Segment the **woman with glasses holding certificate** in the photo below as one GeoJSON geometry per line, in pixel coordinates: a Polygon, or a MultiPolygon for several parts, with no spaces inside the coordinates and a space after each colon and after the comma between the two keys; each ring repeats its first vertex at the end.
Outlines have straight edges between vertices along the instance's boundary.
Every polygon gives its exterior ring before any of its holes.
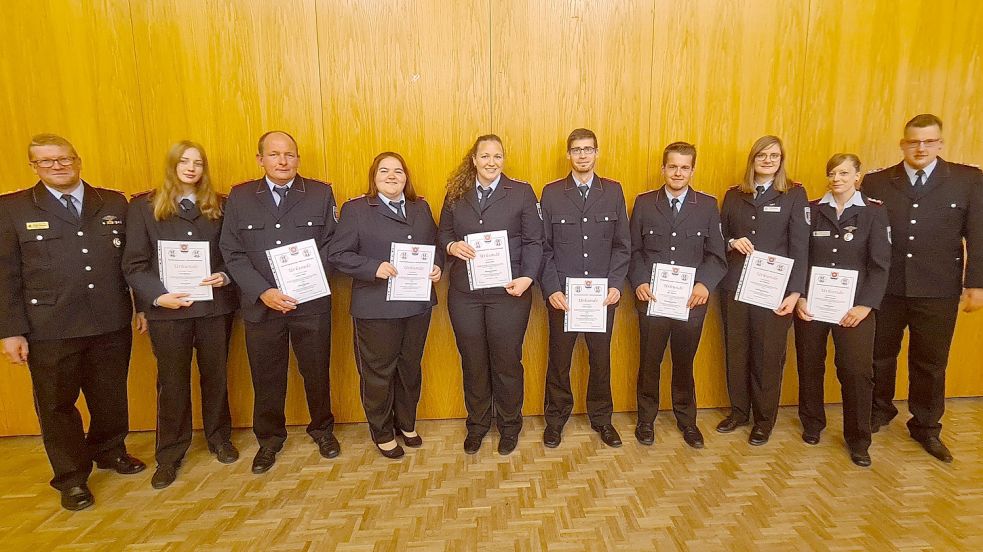
{"type": "Polygon", "coordinates": [[[513,180],[503,174],[504,151],[501,139],[493,134],[477,138],[447,182],[447,191],[439,225],[439,246],[452,256],[448,308],[462,362],[465,404],[468,412],[464,451],[469,454],[477,453],[494,417],[500,434],[498,453],[508,455],[515,449],[522,424],[523,383],[522,346],[531,307],[531,293],[526,293],[540,269],[543,255],[543,229],[535,193],[529,183],[513,180]]]}
{"type": "Polygon", "coordinates": [[[803,188],[787,176],[785,151],[781,140],[774,136],[764,136],[756,141],[749,152],[743,181],[726,192],[721,209],[721,229],[728,248],[728,271],[721,283],[721,306],[724,319],[728,391],[732,407],[730,413],[715,429],[721,433],[729,433],[754,421],[748,443],[757,446],[767,443],[775,424],[778,410],[788,331],[797,299],[804,292],[807,270],[809,233],[807,196],[803,188]],[[737,293],[742,286],[753,287],[774,300],[767,306],[738,300],[737,293]],[[756,252],[766,255],[756,263],[744,262],[756,252]],[[784,276],[766,279],[768,264],[777,269],[771,276],[784,276]]]}
{"type": "Polygon", "coordinates": [[[406,162],[398,153],[385,152],[376,156],[369,170],[367,193],[345,203],[328,254],[329,263],[353,279],[350,312],[353,318],[356,363],[361,379],[361,398],[373,441],[382,456],[395,459],[404,455],[404,451],[394,438],[399,435],[407,447],[421,447],[423,442],[415,429],[417,407],[421,392],[421,364],[433,307],[437,303],[432,284],[440,279],[445,252],[436,248],[437,229],[429,204],[415,192],[406,162]]]}
{"type": "Polygon", "coordinates": [[[803,427],[802,440],[811,445],[818,444],[826,422],[824,407],[824,381],[828,335],[832,333],[835,350],[835,363],[842,390],[844,435],[853,463],[865,467],[871,464],[868,448],[871,442],[872,367],[875,327],[875,313],[885,293],[891,257],[887,213],[879,201],[868,197],[857,189],[861,176],[861,162],[855,154],[841,153],[833,156],[827,163],[828,193],[810,205],[811,234],[809,260],[810,273],[806,292],[797,300],[795,327],[796,352],[799,377],[799,417],[803,427]]]}
{"type": "Polygon", "coordinates": [[[151,481],[153,488],[161,489],[171,484],[192,440],[191,357],[196,354],[200,377],[203,426],[209,450],[224,464],[235,462],[240,454],[231,442],[231,424],[227,388],[227,356],[233,313],[237,306],[236,292],[226,272],[218,244],[223,221],[223,198],[213,189],[204,149],[194,142],[182,141],[172,146],[167,156],[163,181],[157,188],[134,196],[127,217],[127,236],[122,263],[127,282],[132,289],[137,309],[146,317],[158,371],[158,409],[156,449],[157,469],[151,481]]]}

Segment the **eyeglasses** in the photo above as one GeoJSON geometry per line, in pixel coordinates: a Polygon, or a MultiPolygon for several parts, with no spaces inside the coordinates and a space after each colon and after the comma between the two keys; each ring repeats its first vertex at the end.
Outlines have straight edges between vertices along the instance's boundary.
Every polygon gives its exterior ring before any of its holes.
{"type": "Polygon", "coordinates": [[[755,160],[760,161],[768,160],[775,161],[781,160],[782,156],[782,153],[770,153],[758,152],[754,157],[755,160]]]}
{"type": "Polygon", "coordinates": [[[576,147],[568,150],[570,154],[575,155],[585,154],[590,155],[596,153],[597,149],[596,147],[576,147]]]}
{"type": "Polygon", "coordinates": [[[917,149],[921,147],[929,148],[933,148],[941,145],[942,141],[941,139],[929,139],[925,140],[902,140],[902,147],[905,149],[917,149]]]}
{"type": "Polygon", "coordinates": [[[37,167],[48,169],[53,167],[56,163],[61,166],[70,166],[79,158],[75,156],[68,157],[63,157],[52,159],[43,159],[31,161],[31,163],[37,167]]]}

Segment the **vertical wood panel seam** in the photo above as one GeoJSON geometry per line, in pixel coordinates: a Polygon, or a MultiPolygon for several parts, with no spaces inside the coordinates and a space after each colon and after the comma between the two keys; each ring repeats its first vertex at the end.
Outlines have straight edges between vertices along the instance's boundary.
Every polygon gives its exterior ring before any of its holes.
{"type": "Polygon", "coordinates": [[[488,89],[488,116],[489,130],[481,134],[495,133],[494,102],[494,89],[493,82],[494,78],[493,55],[493,0],[488,0],[488,65],[488,81],[487,85],[488,89]]]}
{"type": "Polygon", "coordinates": [[[141,73],[136,43],[136,36],[133,12],[132,0],[127,0],[127,9],[129,22],[131,30],[131,45],[135,75],[136,92],[139,109],[139,116],[142,126],[142,134],[144,138],[144,175],[147,180],[148,187],[152,180],[152,171],[150,165],[150,140],[149,133],[151,129],[149,127],[146,114],[149,106],[145,105],[143,92],[143,84],[141,80],[142,71],[141,73]]]}
{"type": "Polygon", "coordinates": [[[645,149],[644,153],[646,161],[645,182],[641,183],[644,192],[653,181],[653,176],[651,172],[652,148],[652,127],[654,118],[654,74],[656,39],[656,19],[658,8],[657,0],[653,0],[652,6],[651,23],[651,36],[649,66],[650,74],[648,86],[649,104],[648,120],[645,141],[645,149]]]}
{"type": "MultiPolygon", "coordinates": [[[[314,10],[315,44],[317,59],[317,84],[318,100],[320,111],[322,143],[325,149],[322,153],[322,171],[321,176],[327,183],[331,181],[328,170],[328,159],[327,152],[329,147],[328,142],[328,129],[325,112],[322,75],[322,51],[320,47],[321,35],[319,12],[319,0],[312,0],[314,4],[314,10]]],[[[339,198],[335,195],[335,201],[338,202],[339,198]]],[[[336,195],[338,190],[334,190],[336,195]]]]}
{"type": "MultiPolygon", "coordinates": [[[[804,136],[803,133],[803,122],[804,116],[806,95],[805,91],[806,81],[807,67],[813,47],[810,41],[811,34],[813,26],[813,13],[812,8],[813,0],[808,0],[807,5],[807,16],[805,38],[805,43],[806,47],[803,49],[802,60],[800,68],[800,77],[798,85],[799,98],[797,114],[797,129],[798,135],[795,146],[795,162],[799,164],[803,149],[802,144],[804,136]]],[[[806,166],[798,165],[798,169],[796,172],[800,175],[807,174],[806,166]]],[[[802,182],[808,194],[808,183],[802,182]]]]}

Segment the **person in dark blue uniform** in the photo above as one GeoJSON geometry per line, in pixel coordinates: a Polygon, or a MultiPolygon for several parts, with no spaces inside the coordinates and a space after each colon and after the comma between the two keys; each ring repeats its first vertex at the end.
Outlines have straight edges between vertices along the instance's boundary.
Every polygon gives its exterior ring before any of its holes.
{"type": "MultiPolygon", "coordinates": [[[[799,417],[803,427],[802,440],[811,445],[819,444],[821,431],[825,428],[824,393],[827,343],[830,333],[834,341],[836,373],[842,388],[844,437],[854,464],[866,467],[872,463],[868,451],[871,440],[870,425],[870,409],[873,385],[872,363],[876,314],[886,287],[890,258],[887,212],[880,203],[857,190],[861,175],[861,162],[855,154],[841,153],[831,157],[826,166],[829,190],[822,198],[810,204],[811,229],[809,267],[857,271],[854,304],[836,324],[815,320],[808,306],[809,289],[797,300],[795,327],[796,356],[799,379],[799,417]]],[[[835,272],[830,277],[841,278],[851,277],[835,272]]]]}
{"type": "Polygon", "coordinates": [[[331,411],[329,375],[331,336],[331,295],[301,303],[279,290],[266,253],[270,249],[312,239],[316,241],[326,276],[331,273],[326,253],[336,226],[336,206],[331,186],[323,182],[300,176],[297,171],[300,161],[296,141],[284,131],[271,131],[259,139],[257,160],[265,172],[265,177],[233,187],[226,204],[220,247],[228,269],[240,292],[241,313],[244,320],[246,345],[255,394],[253,428],[260,445],[251,470],[260,475],[273,466],[287,436],[284,413],[289,352],[292,345],[302,375],[311,420],[306,429],[324,458],[334,458],[340,454],[340,445],[333,433],[334,417],[331,411]]]}
{"type": "Polygon", "coordinates": [[[156,451],[157,469],[150,482],[157,490],[169,486],[176,478],[177,471],[192,441],[191,365],[193,354],[197,357],[200,379],[203,428],[208,447],[221,463],[235,462],[240,454],[231,441],[231,423],[227,385],[227,358],[233,316],[237,303],[236,291],[226,271],[219,245],[222,222],[223,199],[213,188],[204,149],[194,142],[182,141],[173,145],[166,158],[164,179],[156,189],[135,195],[130,205],[127,220],[127,240],[123,257],[123,269],[137,304],[137,308],[148,320],[152,347],[157,360],[158,405],[156,451]],[[182,242],[207,242],[211,274],[200,283],[212,288],[212,300],[191,300],[187,292],[168,292],[161,279],[157,244],[160,240],[182,242]]]}
{"type": "Polygon", "coordinates": [[[587,389],[587,411],[591,426],[608,446],[621,447],[621,438],[611,422],[613,407],[610,379],[611,364],[610,347],[615,311],[627,273],[630,250],[630,239],[624,193],[620,183],[594,174],[598,148],[596,135],[588,129],[576,129],[567,138],[567,154],[572,170],[567,177],[549,184],[544,188],[541,202],[545,236],[542,274],[540,280],[543,294],[548,303],[549,337],[549,357],[546,380],[544,445],[552,448],[560,445],[562,429],[572,412],[573,398],[570,386],[571,357],[579,332],[564,332],[564,320],[568,305],[564,291],[568,277],[608,279],[606,332],[583,334],[589,351],[589,375],[587,389]]]}
{"type": "Polygon", "coordinates": [[[872,429],[875,433],[899,413],[894,403],[897,361],[906,327],[909,332],[908,368],[909,378],[908,406],[912,416],[907,423],[909,433],[931,455],[944,462],[952,462],[952,454],[941,440],[942,418],[945,406],[945,374],[960,301],[966,313],[983,309],[983,175],[979,168],[947,161],[939,157],[943,145],[941,120],[933,114],[921,114],[907,122],[901,143],[904,161],[889,168],[867,174],[862,185],[865,193],[882,201],[887,210],[893,237],[892,258],[886,293],[877,317],[873,362],[874,382],[872,429]]]}
{"type": "Polygon", "coordinates": [[[120,265],[124,242],[127,201],[120,192],[91,186],[80,178],[82,161],[72,144],[60,136],[44,134],[35,136],[28,147],[28,159],[39,179],[36,186],[0,197],[0,336],[5,354],[15,364],[28,363],[44,446],[54,473],[51,485],[61,493],[61,505],[68,510],[80,510],[94,505],[94,497],[86,484],[95,460],[97,467],[131,475],[145,469],[145,464],[127,453],[124,440],[128,432],[127,377],[131,350],[133,307],[120,265]],[[91,416],[87,434],[75,403],[82,392],[91,416]]]}
{"type": "Polygon", "coordinates": [[[805,217],[809,207],[805,190],[786,175],[786,155],[781,140],[774,136],[764,136],[756,141],[749,152],[744,179],[741,184],[728,190],[721,209],[722,233],[728,244],[728,271],[721,283],[721,306],[724,318],[728,391],[731,403],[731,413],[717,425],[717,432],[729,433],[754,420],[748,443],[757,446],[767,443],[776,422],[781,389],[788,331],[792,323],[792,313],[805,285],[808,259],[809,225],[805,217]],[[781,305],[773,310],[737,301],[735,295],[747,255],[755,250],[790,258],[794,261],[781,305]]]}
{"type": "Polygon", "coordinates": [[[686,443],[693,448],[704,448],[704,438],[696,423],[696,394],[693,373],[693,361],[700,342],[709,296],[727,271],[725,244],[721,234],[720,217],[715,198],[692,189],[689,184],[695,169],[696,147],[684,142],[674,142],[664,149],[662,165],[663,187],[640,194],[636,199],[631,220],[631,237],[632,251],[629,278],[635,291],[640,333],[640,357],[637,388],[638,419],[635,434],[640,443],[650,446],[654,441],[654,423],[659,407],[659,388],[661,365],[667,344],[672,350],[672,404],[677,423],[686,443]],[[656,263],[696,268],[695,283],[687,304],[689,311],[687,320],[646,316],[649,300],[658,300],[650,286],[653,269],[656,263]]]}
{"type": "Polygon", "coordinates": [[[515,180],[503,174],[504,151],[501,139],[493,134],[478,137],[448,181],[446,195],[439,222],[438,243],[451,257],[448,308],[462,362],[468,433],[464,443],[465,453],[477,453],[494,417],[500,436],[498,450],[503,456],[515,450],[522,423],[523,386],[522,347],[531,307],[531,294],[526,293],[541,268],[543,245],[543,230],[535,193],[528,183],[515,180]],[[464,241],[467,234],[507,231],[512,279],[504,287],[471,290],[466,261],[475,257],[475,250],[464,241]]]}
{"type": "MultiPolygon", "coordinates": [[[[393,436],[398,435],[408,447],[421,447],[423,442],[415,428],[417,407],[421,392],[421,363],[436,295],[431,286],[429,299],[421,301],[388,300],[387,292],[391,279],[399,275],[396,268],[390,261],[393,244],[437,245],[437,227],[428,203],[415,192],[408,168],[402,156],[394,152],[384,152],[375,157],[369,171],[367,193],[345,204],[329,250],[329,263],[353,279],[350,311],[353,318],[356,364],[361,379],[360,394],[372,439],[382,455],[388,458],[399,458],[405,453],[393,436]]],[[[439,281],[445,254],[439,246],[433,255],[417,250],[408,252],[420,256],[420,263],[433,263],[429,276],[431,282],[439,281]]]]}

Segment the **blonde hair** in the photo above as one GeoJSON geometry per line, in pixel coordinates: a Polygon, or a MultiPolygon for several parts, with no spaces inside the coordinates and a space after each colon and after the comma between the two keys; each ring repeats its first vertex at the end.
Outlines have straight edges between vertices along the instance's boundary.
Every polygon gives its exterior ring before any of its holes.
{"type": "Polygon", "coordinates": [[[781,157],[779,168],[773,177],[772,187],[776,190],[783,193],[792,187],[792,180],[787,176],[785,168],[786,154],[782,141],[776,136],[770,135],[766,135],[755,141],[748,155],[746,169],[743,180],[740,185],[740,191],[747,193],[754,193],[756,184],[754,179],[755,175],[754,163],[756,155],[775,144],[779,146],[781,157]]]}
{"type": "Polygon", "coordinates": [[[183,195],[181,182],[178,177],[176,167],[187,150],[196,149],[201,155],[203,166],[201,178],[195,186],[196,203],[203,215],[212,220],[218,220],[222,215],[222,207],[220,198],[212,186],[210,176],[208,163],[204,148],[200,144],[186,140],[173,144],[166,156],[163,181],[154,191],[152,198],[153,211],[155,220],[161,221],[176,215],[178,211],[178,199],[183,195]]]}
{"type": "Polygon", "coordinates": [[[44,133],[33,136],[28,146],[28,157],[29,161],[33,161],[31,153],[32,148],[46,146],[58,146],[65,147],[71,150],[73,156],[77,158],[79,157],[72,143],[66,139],[58,135],[48,133],[44,133]]]}
{"type": "Polygon", "coordinates": [[[478,137],[466,154],[459,165],[450,175],[447,180],[445,202],[452,204],[465,195],[469,190],[473,188],[477,175],[477,171],[473,159],[477,153],[477,149],[482,142],[492,141],[502,145],[502,139],[494,134],[486,134],[478,137]]]}

